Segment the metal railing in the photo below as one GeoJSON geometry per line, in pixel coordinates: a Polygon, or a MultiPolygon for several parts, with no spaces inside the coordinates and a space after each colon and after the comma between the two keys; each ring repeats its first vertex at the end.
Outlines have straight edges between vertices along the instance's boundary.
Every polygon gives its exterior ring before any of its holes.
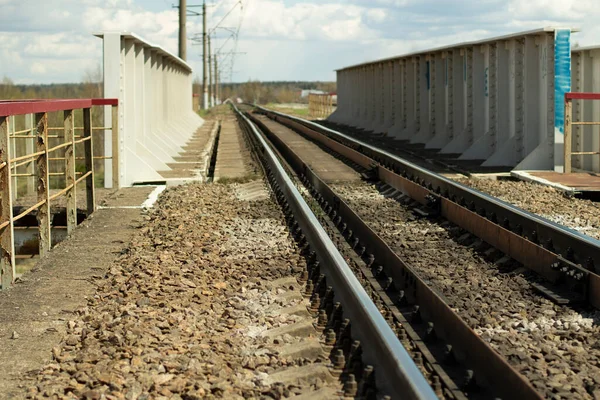
{"type": "MultiPolygon", "coordinates": [[[[103,159],[112,158],[113,172],[117,172],[118,162],[117,157],[94,156],[92,136],[94,131],[110,130],[118,133],[117,118],[113,118],[111,127],[92,127],[92,106],[112,106],[113,115],[118,115],[118,99],[69,99],[67,100],[40,100],[0,101],[0,280],[3,289],[13,283],[16,275],[15,264],[14,223],[36,210],[39,233],[39,252],[41,257],[50,250],[52,244],[51,237],[52,220],[50,206],[52,201],[62,196],[66,197],[67,230],[70,234],[77,225],[77,185],[85,180],[86,190],[86,209],[89,216],[95,209],[94,170],[94,159],[103,159]],[[13,215],[14,198],[13,191],[17,189],[14,178],[23,178],[36,182],[36,203],[27,207],[17,215],[13,215]],[[33,117],[33,125],[16,131],[14,121],[18,116],[33,117]],[[55,192],[51,193],[50,177],[64,177],[64,187],[55,188],[55,192]],[[62,127],[49,127],[49,113],[54,117],[62,111],[62,127]],[[50,161],[64,161],[64,171],[50,172],[50,161]],[[28,144],[25,148],[25,154],[17,156],[15,152],[17,141],[24,141],[28,144]],[[75,126],[76,114],[81,109],[81,126],[75,126]],[[76,145],[83,146],[83,156],[77,157],[76,145]],[[77,172],[77,160],[83,161],[83,171],[77,172]],[[59,144],[50,145],[50,139],[54,139],[59,144]],[[24,168],[26,172],[21,173],[17,171],[24,168]]],[[[112,140],[117,141],[117,135],[112,135],[112,140]]],[[[113,177],[118,177],[118,173],[113,173],[113,177]]]]}
{"type": "Polygon", "coordinates": [[[572,152],[572,142],[573,138],[572,134],[573,126],[589,126],[600,125],[600,122],[578,121],[573,121],[573,100],[600,100],[600,93],[565,93],[565,110],[564,133],[564,173],[572,173],[572,156],[595,155],[600,155],[600,151],[582,151],[572,152]]]}

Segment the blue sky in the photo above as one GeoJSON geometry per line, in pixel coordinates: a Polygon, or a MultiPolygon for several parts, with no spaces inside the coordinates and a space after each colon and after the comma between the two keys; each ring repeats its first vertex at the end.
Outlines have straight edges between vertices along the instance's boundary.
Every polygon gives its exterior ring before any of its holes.
{"type": "MultiPolygon", "coordinates": [[[[224,78],[240,82],[250,79],[269,80],[334,80],[336,68],[369,60],[455,43],[554,25],[582,28],[573,38],[581,45],[600,44],[600,2],[594,0],[332,0],[240,0],[209,0],[209,26],[213,27],[233,8],[221,26],[235,28],[242,21],[237,50],[234,65],[230,66],[231,55],[224,62],[225,70],[224,78]]],[[[0,0],[0,78],[6,76],[19,83],[79,82],[88,71],[96,70],[101,61],[101,41],[90,33],[105,30],[129,30],[176,53],[177,49],[177,10],[171,7],[177,0],[0,0]]],[[[196,74],[201,75],[201,47],[188,44],[188,59],[196,74]]],[[[188,37],[201,32],[201,17],[190,17],[187,25],[188,37]]],[[[229,35],[227,30],[218,30],[214,41],[219,47],[229,35]]],[[[223,54],[231,50],[234,40],[230,40],[223,48],[223,54]]],[[[199,4],[202,0],[188,0],[188,4],[199,4]]]]}

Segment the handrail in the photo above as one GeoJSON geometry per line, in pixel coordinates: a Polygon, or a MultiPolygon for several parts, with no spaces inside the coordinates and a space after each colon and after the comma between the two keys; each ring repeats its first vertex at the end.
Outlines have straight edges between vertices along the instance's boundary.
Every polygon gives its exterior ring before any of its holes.
{"type": "Polygon", "coordinates": [[[583,92],[577,93],[573,92],[565,93],[564,107],[565,109],[564,132],[564,173],[572,173],[572,157],[575,155],[600,155],[600,151],[586,151],[572,152],[572,126],[589,126],[600,125],[600,122],[591,121],[593,122],[584,121],[574,122],[572,121],[573,115],[572,100],[600,100],[600,93],[595,93],[583,92]]]}
{"type": "MultiPolygon", "coordinates": [[[[13,283],[16,276],[15,261],[14,228],[15,222],[36,210],[39,233],[39,253],[41,257],[52,248],[51,234],[52,218],[50,207],[52,201],[62,196],[66,197],[67,229],[70,234],[77,225],[77,184],[85,181],[86,193],[86,206],[88,215],[95,212],[94,159],[112,159],[113,187],[118,187],[118,155],[100,156],[94,157],[92,135],[99,130],[94,128],[92,122],[92,106],[111,106],[113,115],[118,115],[119,100],[112,98],[102,99],[89,99],[15,100],[0,100],[0,194],[0,279],[2,289],[6,289],[13,283]],[[28,194],[37,194],[36,203],[28,206],[17,215],[13,215],[14,198],[21,178],[26,181],[28,194]],[[62,127],[51,129],[63,131],[56,135],[49,135],[49,113],[59,113],[62,127]],[[83,126],[79,135],[75,135],[75,111],[81,110],[83,126]],[[26,129],[16,130],[15,116],[24,116],[26,129]],[[49,161],[63,161],[64,169],[51,171],[49,161]],[[78,172],[76,168],[76,160],[84,160],[85,172],[78,172]],[[64,181],[60,179],[58,187],[51,177],[64,177],[64,181]],[[33,139],[29,141],[16,140],[23,138],[33,139]],[[58,139],[54,143],[50,144],[49,139],[58,139]],[[24,132],[31,132],[27,136],[19,134],[24,132]],[[51,189],[58,189],[57,193],[51,193],[51,189]],[[25,147],[18,150],[22,142],[25,147]]],[[[114,118],[110,127],[102,126],[101,132],[110,130],[116,141],[118,133],[118,119],[114,118]]]]}
{"type": "Polygon", "coordinates": [[[113,98],[109,99],[70,99],[34,100],[0,101],[0,116],[20,115],[47,112],[52,112],[88,108],[95,106],[107,105],[114,106],[118,106],[118,99],[113,98]]]}

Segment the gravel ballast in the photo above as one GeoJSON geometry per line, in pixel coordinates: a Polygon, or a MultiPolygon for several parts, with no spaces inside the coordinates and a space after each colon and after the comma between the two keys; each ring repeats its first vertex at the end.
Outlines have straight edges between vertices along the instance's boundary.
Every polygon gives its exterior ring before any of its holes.
{"type": "Polygon", "coordinates": [[[487,179],[456,179],[461,183],[498,198],[525,210],[539,215],[552,221],[570,228],[596,239],[600,239],[600,205],[596,202],[584,199],[568,197],[563,192],[548,186],[530,182],[522,181],[487,179]]]}
{"type": "Polygon", "coordinates": [[[391,247],[402,258],[415,268],[417,272],[445,297],[449,304],[478,334],[507,359],[514,368],[528,378],[539,392],[549,398],[600,398],[600,313],[596,311],[579,311],[556,305],[533,291],[529,283],[538,278],[512,261],[501,267],[486,259],[482,252],[458,242],[457,237],[442,220],[423,218],[395,200],[382,196],[376,188],[365,183],[334,185],[334,189],[391,247]]]}
{"type": "Polygon", "coordinates": [[[305,261],[289,234],[279,207],[268,198],[249,201],[238,200],[240,190],[234,185],[184,185],[166,191],[122,256],[100,283],[96,294],[67,324],[67,335],[61,344],[52,350],[54,361],[33,378],[35,383],[28,386],[28,396],[34,398],[136,399],[163,398],[199,399],[204,398],[274,398],[318,390],[324,384],[318,380],[304,384],[282,385],[270,379],[271,374],[283,369],[313,362],[302,358],[280,356],[271,346],[282,343],[294,343],[295,339],[289,335],[276,339],[262,335],[265,331],[295,323],[305,317],[278,312],[281,308],[297,305],[304,300],[285,294],[292,290],[292,286],[277,287],[271,282],[296,276],[305,268],[305,261]]]}

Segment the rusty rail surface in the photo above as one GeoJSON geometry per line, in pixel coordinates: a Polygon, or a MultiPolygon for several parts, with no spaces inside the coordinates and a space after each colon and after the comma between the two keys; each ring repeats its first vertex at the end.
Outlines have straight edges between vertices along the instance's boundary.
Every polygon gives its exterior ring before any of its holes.
{"type": "Polygon", "coordinates": [[[376,173],[382,181],[427,206],[432,201],[444,217],[517,260],[541,275],[548,281],[548,285],[533,285],[539,290],[555,301],[561,303],[587,301],[596,308],[600,307],[600,241],[534,214],[420,167],[383,150],[317,124],[295,117],[258,107],[257,110],[288,127],[309,135],[335,151],[345,148],[372,159],[376,166],[376,173]],[[566,299],[559,293],[565,291],[571,295],[566,299]]]}
{"type": "MultiPolygon", "coordinates": [[[[458,360],[468,369],[474,370],[478,386],[487,390],[492,394],[503,398],[540,399],[541,397],[526,379],[510,366],[505,359],[494,350],[471,329],[430,286],[371,229],[348,204],[338,197],[335,193],[300,157],[258,120],[251,116],[252,121],[257,124],[286,161],[300,177],[308,188],[316,192],[320,202],[325,205],[327,214],[338,218],[352,232],[352,237],[364,247],[363,255],[370,259],[369,263],[373,266],[382,266],[385,276],[390,277],[396,290],[402,291],[404,302],[412,306],[418,306],[419,319],[426,321],[435,327],[435,336],[451,346],[453,355],[458,360]]],[[[402,324],[408,334],[422,353],[424,358],[456,399],[465,397],[453,380],[449,379],[430,349],[425,344],[426,340],[410,328],[411,311],[405,312],[398,311],[395,316],[402,324]]],[[[295,125],[295,129],[318,141],[364,168],[373,168],[377,164],[374,160],[304,127],[295,125]]],[[[399,187],[398,182],[416,201],[427,202],[428,191],[412,182],[396,181],[400,177],[378,165],[376,172],[380,180],[394,187],[399,187]]]]}
{"type": "MultiPolygon", "coordinates": [[[[89,216],[95,209],[94,172],[93,160],[111,158],[103,156],[94,157],[92,135],[95,130],[113,130],[113,140],[116,140],[118,118],[113,118],[113,126],[94,128],[92,124],[92,106],[112,106],[113,116],[118,114],[118,99],[67,99],[63,100],[0,100],[0,191],[1,195],[0,214],[0,279],[3,290],[14,282],[16,276],[15,263],[14,228],[15,222],[36,210],[39,233],[39,253],[41,257],[50,250],[52,245],[51,235],[52,219],[50,207],[52,201],[62,196],[66,197],[67,229],[70,234],[77,225],[77,185],[85,180],[86,190],[86,208],[89,216]],[[27,187],[35,190],[37,197],[36,202],[17,215],[13,215],[13,207],[18,183],[17,178],[27,179],[27,187]],[[49,127],[49,113],[62,112],[63,127],[49,127]],[[64,177],[64,187],[56,188],[57,192],[51,193],[50,177],[55,176],[64,177]],[[15,130],[15,118],[22,115],[27,126],[28,116],[31,126],[19,130],[15,130]],[[50,161],[62,161],[64,165],[64,172],[50,172],[50,161]],[[17,141],[26,141],[25,154],[16,157],[17,141]],[[81,111],[82,127],[75,127],[75,113],[81,111]],[[84,160],[84,171],[76,172],[76,160],[84,160]],[[76,157],[76,144],[83,144],[83,156],[76,157]],[[50,147],[49,139],[56,139],[63,142],[50,147]],[[57,152],[64,155],[56,157],[49,156],[57,152]],[[49,131],[59,131],[54,135],[49,135],[49,131]],[[26,171],[19,173],[19,169],[26,171]]],[[[113,156],[113,171],[118,167],[117,158],[113,156]]]]}
{"type": "Polygon", "coordinates": [[[319,262],[319,271],[327,278],[327,285],[332,285],[335,299],[341,303],[344,315],[350,318],[352,336],[356,336],[362,344],[362,356],[367,363],[375,366],[375,378],[380,393],[389,395],[393,398],[418,399],[436,399],[435,394],[415,364],[364,289],[299,192],[282,166],[277,157],[253,123],[232,104],[241,126],[257,145],[257,150],[265,168],[275,183],[273,186],[274,192],[284,197],[288,208],[288,213],[296,220],[299,227],[314,251],[319,262]]]}

